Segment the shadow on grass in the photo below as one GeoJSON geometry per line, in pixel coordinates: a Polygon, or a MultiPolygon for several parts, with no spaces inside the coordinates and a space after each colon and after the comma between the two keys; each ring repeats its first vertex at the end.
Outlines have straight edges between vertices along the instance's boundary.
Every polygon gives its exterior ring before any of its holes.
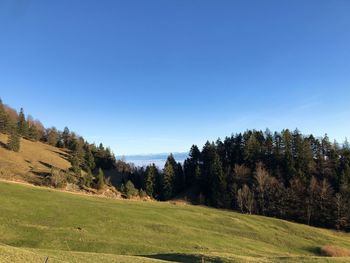
{"type": "Polygon", "coordinates": [[[60,152],[58,151],[52,150],[53,153],[58,154],[61,158],[66,160],[69,161],[69,159],[70,155],[67,153],[60,152]]]}
{"type": "Polygon", "coordinates": [[[41,161],[39,161],[40,164],[50,169],[53,167],[51,164],[41,161]]]}
{"type": "Polygon", "coordinates": [[[321,247],[309,247],[305,249],[307,251],[312,253],[316,256],[324,256],[321,250],[321,247]]]}
{"type": "Polygon", "coordinates": [[[0,142],[0,147],[2,147],[6,149],[8,149],[7,144],[6,144],[2,142],[0,142]]]}
{"type": "Polygon", "coordinates": [[[203,262],[208,263],[222,263],[226,262],[219,258],[203,256],[201,255],[186,254],[176,253],[168,253],[170,254],[165,254],[145,255],[139,255],[142,257],[163,260],[173,262],[178,262],[195,263],[199,263],[203,262]]]}
{"type": "Polygon", "coordinates": [[[52,174],[49,172],[35,171],[31,171],[32,174],[33,172],[33,174],[42,178],[45,178],[50,176],[52,174]]]}

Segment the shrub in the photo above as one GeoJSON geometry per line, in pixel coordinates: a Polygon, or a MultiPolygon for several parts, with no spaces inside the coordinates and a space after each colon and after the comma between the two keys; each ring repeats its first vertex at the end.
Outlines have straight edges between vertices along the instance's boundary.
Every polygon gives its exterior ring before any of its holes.
{"type": "Polygon", "coordinates": [[[142,199],[143,198],[147,197],[147,193],[142,189],[140,189],[139,191],[139,195],[142,199]]]}
{"type": "Polygon", "coordinates": [[[104,188],[106,183],[105,184],[105,179],[103,170],[100,168],[99,168],[97,176],[96,188],[99,190],[103,189],[104,188]]]}
{"type": "Polygon", "coordinates": [[[330,257],[350,257],[350,250],[345,248],[340,247],[332,245],[326,245],[322,247],[321,248],[320,250],[322,255],[330,257]]]}
{"type": "Polygon", "coordinates": [[[85,186],[90,188],[92,185],[94,177],[93,176],[90,170],[89,172],[88,170],[87,174],[84,175],[79,178],[79,184],[81,187],[85,186]]]}
{"type": "Polygon", "coordinates": [[[123,184],[121,189],[123,193],[124,193],[127,198],[132,198],[130,197],[137,196],[139,193],[139,191],[135,188],[133,183],[129,180],[125,185],[123,184]]]}
{"type": "Polygon", "coordinates": [[[62,188],[66,186],[67,184],[67,177],[65,172],[59,169],[53,167],[51,170],[50,180],[50,185],[56,188],[62,188]]]}

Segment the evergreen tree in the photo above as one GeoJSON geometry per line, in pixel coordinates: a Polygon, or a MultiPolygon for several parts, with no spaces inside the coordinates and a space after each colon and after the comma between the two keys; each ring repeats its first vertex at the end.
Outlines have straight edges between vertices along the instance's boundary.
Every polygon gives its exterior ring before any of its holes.
{"type": "Polygon", "coordinates": [[[91,187],[93,182],[93,180],[94,178],[90,169],[89,168],[87,172],[84,176],[80,177],[80,182],[81,186],[91,187]]]}
{"type": "Polygon", "coordinates": [[[92,170],[94,169],[96,165],[95,162],[94,157],[91,150],[90,145],[89,145],[86,143],[85,142],[84,149],[84,161],[86,169],[87,170],[92,170]]]}
{"type": "Polygon", "coordinates": [[[103,170],[100,168],[98,169],[97,180],[96,185],[97,189],[101,190],[102,189],[105,187],[106,181],[105,183],[105,178],[103,170]]]}
{"type": "Polygon", "coordinates": [[[202,193],[209,203],[210,204],[217,207],[223,207],[226,202],[226,176],[222,169],[220,158],[216,151],[214,143],[210,144],[208,141],[205,145],[201,154],[201,168],[200,189],[202,193]]]}
{"type": "Polygon", "coordinates": [[[65,148],[69,148],[69,147],[71,140],[71,135],[69,130],[68,127],[65,127],[63,132],[62,133],[62,139],[63,145],[65,148]]]}
{"type": "Polygon", "coordinates": [[[80,177],[81,173],[81,163],[77,155],[73,153],[70,160],[71,164],[71,169],[75,175],[80,177]]]}
{"type": "Polygon", "coordinates": [[[174,186],[174,190],[175,194],[177,194],[183,191],[185,187],[185,181],[183,169],[181,163],[177,163],[175,167],[175,175],[174,186]]]}
{"type": "Polygon", "coordinates": [[[23,108],[21,108],[19,113],[18,118],[17,124],[18,134],[23,137],[27,137],[28,135],[28,124],[25,117],[24,113],[23,108]]]}
{"type": "Polygon", "coordinates": [[[226,174],[223,172],[222,167],[220,160],[219,155],[215,152],[213,159],[209,165],[210,166],[209,170],[211,174],[212,180],[211,178],[212,183],[210,201],[211,204],[216,207],[225,207],[226,203],[227,203],[226,196],[226,174]]]}
{"type": "Polygon", "coordinates": [[[184,163],[184,177],[186,187],[190,187],[196,184],[199,179],[200,173],[199,163],[200,161],[200,151],[196,145],[192,145],[189,155],[189,158],[186,159],[184,163]]]}
{"type": "Polygon", "coordinates": [[[20,137],[18,133],[16,128],[14,127],[13,126],[10,130],[10,134],[9,134],[7,146],[9,150],[11,150],[17,152],[20,150],[20,137]]]}
{"type": "Polygon", "coordinates": [[[174,192],[174,184],[176,167],[174,167],[174,162],[176,166],[176,163],[172,155],[172,153],[167,159],[167,160],[164,167],[163,172],[161,184],[162,186],[162,199],[164,200],[168,200],[173,196],[174,192]]]}
{"type": "Polygon", "coordinates": [[[133,183],[129,180],[128,180],[126,184],[122,186],[122,192],[127,196],[125,197],[130,198],[138,195],[139,193],[139,192],[135,187],[133,183]]]}
{"type": "Polygon", "coordinates": [[[154,163],[153,164],[148,166],[146,170],[146,175],[145,188],[147,195],[151,197],[155,197],[156,185],[156,180],[159,175],[158,174],[158,170],[154,163]]]}

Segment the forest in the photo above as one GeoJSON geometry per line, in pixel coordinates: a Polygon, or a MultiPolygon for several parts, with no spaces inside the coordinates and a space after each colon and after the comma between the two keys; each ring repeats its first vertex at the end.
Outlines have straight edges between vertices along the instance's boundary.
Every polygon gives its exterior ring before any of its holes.
{"type": "Polygon", "coordinates": [[[279,218],[311,225],[350,231],[350,146],[347,140],[340,144],[335,141],[331,142],[327,135],[320,137],[302,134],[298,129],[292,130],[286,129],[279,132],[248,130],[242,133],[233,134],[223,139],[219,139],[214,142],[207,141],[201,150],[196,144],[191,147],[188,157],[183,164],[177,162],[170,153],[163,170],[152,164],[146,167],[136,167],[132,164],[116,159],[110,148],[89,143],[82,137],[71,131],[67,127],[60,131],[53,127],[47,128],[39,121],[30,116],[26,116],[22,108],[19,113],[0,101],[0,133],[8,133],[8,143],[5,147],[13,151],[20,151],[20,137],[35,141],[40,141],[69,151],[72,168],[68,171],[54,171],[47,177],[54,187],[61,187],[67,182],[73,182],[80,186],[100,189],[107,185],[113,185],[128,197],[139,195],[147,195],[157,200],[164,201],[175,199],[184,199],[192,203],[205,205],[217,208],[230,209],[249,214],[255,214],[279,218]],[[106,171],[116,171],[109,176],[105,176],[106,171]],[[115,177],[123,178],[119,182],[115,177]]]}

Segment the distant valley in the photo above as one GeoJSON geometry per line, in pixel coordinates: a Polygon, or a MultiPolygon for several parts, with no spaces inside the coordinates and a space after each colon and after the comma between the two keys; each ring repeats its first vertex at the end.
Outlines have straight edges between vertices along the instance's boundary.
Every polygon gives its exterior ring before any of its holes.
{"type": "MultiPolygon", "coordinates": [[[[153,163],[159,168],[162,169],[164,166],[169,155],[169,153],[158,153],[156,154],[145,154],[133,155],[117,156],[117,159],[122,159],[129,163],[133,163],[135,166],[140,167],[145,167],[153,163]]],[[[178,162],[183,163],[186,158],[188,158],[188,152],[184,152],[180,153],[173,153],[174,159],[178,162]]]]}

